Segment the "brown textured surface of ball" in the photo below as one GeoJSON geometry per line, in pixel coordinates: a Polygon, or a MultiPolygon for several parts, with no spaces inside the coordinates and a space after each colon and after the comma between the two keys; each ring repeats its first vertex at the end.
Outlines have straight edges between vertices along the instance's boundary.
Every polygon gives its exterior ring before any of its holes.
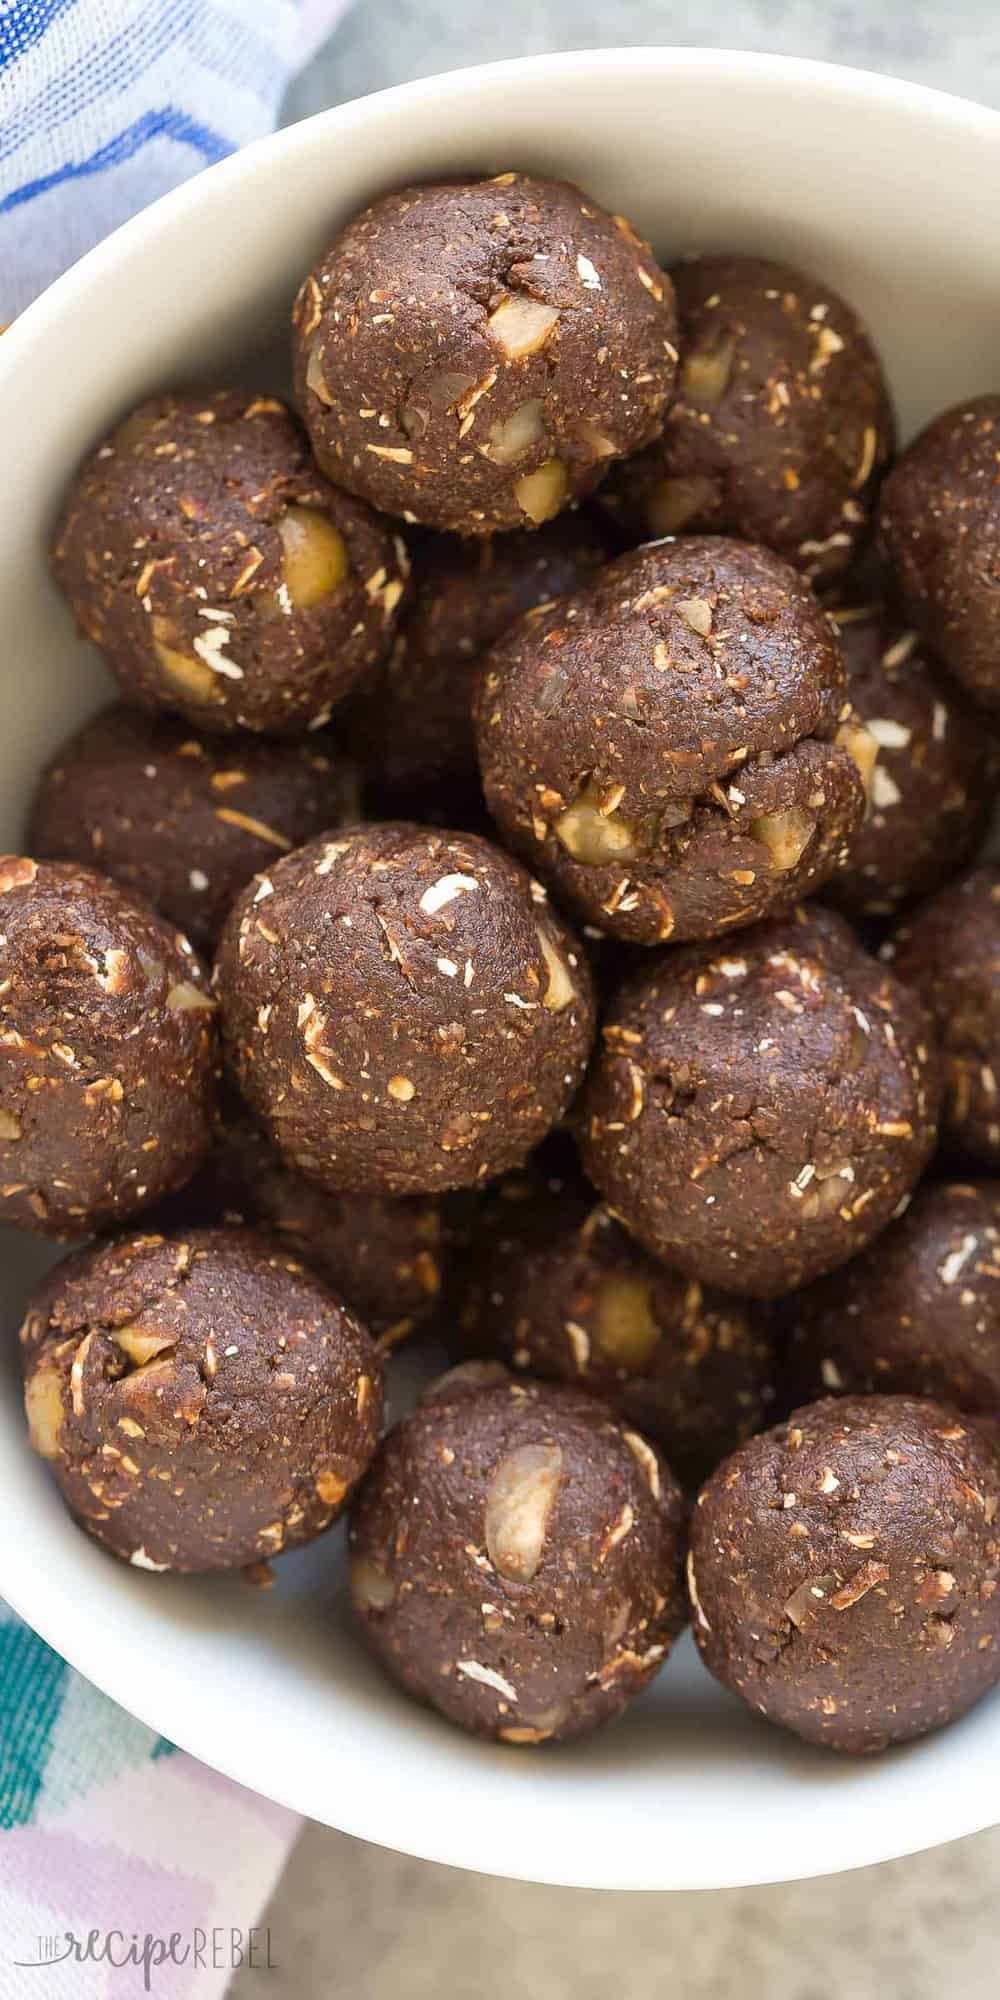
{"type": "Polygon", "coordinates": [[[953,1153],[992,1167],[1000,1163],[1000,865],[988,865],[975,870],[941,890],[907,920],[883,947],[883,956],[922,999],[933,1020],[941,1048],[945,1087],[941,1135],[953,1153]]]}
{"type": "Polygon", "coordinates": [[[354,769],[332,746],[311,737],[293,742],[201,736],[173,717],[151,717],[116,703],[93,717],[60,748],[41,774],[30,809],[26,846],[38,858],[85,862],[145,898],[209,956],[239,891],[269,860],[300,845],[323,830],[357,817],[359,789],[354,769]]]}
{"type": "Polygon", "coordinates": [[[483,807],[472,715],[476,671],[481,654],[522,614],[581,585],[602,564],[606,551],[592,522],[571,513],[539,529],[470,542],[426,535],[414,548],[412,588],[392,651],[384,665],[365,681],[344,712],[345,738],[366,777],[366,798],[379,813],[420,812],[420,817],[451,822],[483,807]]]}
{"type": "Polygon", "coordinates": [[[583,919],[630,942],[645,943],[710,936],[785,908],[832,873],[864,811],[865,793],[857,758],[869,742],[850,722],[839,643],[827,616],[796,572],[769,552],[723,538],[691,537],[646,547],[605,567],[592,585],[516,625],[484,660],[475,714],[486,800],[504,835],[583,919]]]}
{"type": "Polygon", "coordinates": [[[399,1198],[376,1194],[338,1193],[319,1187],[288,1166],[249,1112],[228,1104],[207,1169],[179,1198],[186,1222],[243,1222],[263,1228],[324,1278],[386,1349],[427,1324],[438,1310],[446,1269],[448,1245],[437,1198],[427,1195],[399,1198]]]}
{"type": "Polygon", "coordinates": [[[48,1275],[30,1306],[22,1331],[25,1401],[32,1444],[49,1464],[71,1511],[88,1533],[121,1559],[148,1570],[208,1571],[248,1566],[312,1539],[335,1520],[375,1450],[381,1409],[381,1370],[370,1335],[319,1280],[272,1241],[243,1230],[203,1230],[170,1235],[136,1234],[78,1253],[48,1275]]]}
{"type": "Polygon", "coordinates": [[[997,746],[979,713],[883,596],[879,593],[863,601],[846,601],[835,610],[847,671],[847,692],[858,719],[876,747],[866,817],[851,838],[847,862],[828,883],[827,895],[848,914],[860,918],[890,916],[907,903],[928,894],[960,869],[985,834],[991,810],[997,766],[997,746]]]}
{"type": "Polygon", "coordinates": [[[888,390],[877,355],[855,313],[825,282],[796,268],[758,258],[712,253],[682,261],[673,268],[682,355],[677,392],[660,439],[616,472],[608,497],[617,515],[644,535],[684,532],[727,532],[770,547],[811,578],[821,582],[846,569],[867,533],[878,482],[893,453],[894,421],[888,390]]]}
{"type": "Polygon", "coordinates": [[[864,952],[842,919],[814,906],[744,934],[724,949],[715,943],[662,954],[626,981],[604,1024],[603,1043],[576,1111],[585,1170],[626,1225],[655,1256],[707,1283],[755,1296],[776,1296],[848,1260],[876,1236],[918,1179],[935,1142],[940,1079],[928,1021],[915,995],[864,952]]]}
{"type": "Polygon", "coordinates": [[[617,1414],[660,1447],[677,1477],[686,1487],[697,1486],[728,1451],[763,1425],[772,1396],[775,1365],[773,1341],[763,1312],[679,1275],[647,1254],[585,1187],[567,1187],[556,1193],[503,1184],[490,1199],[475,1234],[459,1314],[459,1343],[469,1353],[497,1357],[519,1372],[568,1383],[602,1397],[617,1414]]]}
{"type": "Polygon", "coordinates": [[[943,1726],[963,1713],[1000,1679],[1000,1458],[980,1434],[944,1405],[905,1397],[879,1396],[820,1402],[796,1411],[788,1422],[752,1440],[715,1471],[694,1508],[688,1569],[694,1633],[705,1665],[753,1709],[811,1742],[854,1753],[876,1751],[943,1726]]]}
{"type": "Polygon", "coordinates": [[[473,1185],[520,1163],[562,1115],[583,1075],[595,1027],[592,985],[583,950],[518,863],[484,839],[397,822],[353,828],[287,857],[243,894],[226,926],[216,967],[228,1051],[242,1090],[289,1162],[320,1184],[354,1192],[413,1194],[473,1185]]]}
{"type": "Polygon", "coordinates": [[[187,1182],[209,1150],[218,1061],[213,1005],[205,974],[186,939],[114,883],[86,868],[6,855],[0,865],[0,1220],[30,1230],[71,1237],[120,1222],[187,1182]]]}
{"type": "Polygon", "coordinates": [[[1000,449],[1000,395],[986,395],[952,407],[930,423],[904,451],[883,489],[879,517],[880,539],[907,617],[974,697],[992,708],[1000,704],[1000,496],[997,485],[997,456],[1000,449]]]}
{"type": "Polygon", "coordinates": [[[524,1746],[586,1734],[619,1713],[657,1672],[686,1618],[682,1587],[686,1507],[661,1454],[593,1399],[568,1388],[483,1377],[481,1363],[445,1377],[384,1441],[353,1510],[350,1529],[352,1601],[362,1629],[376,1655],[405,1689],[474,1734],[524,1746]]]}
{"type": "Polygon", "coordinates": [[[965,1412],[1000,1419],[1000,1180],[974,1183],[924,1183],[906,1210],[866,1252],[829,1277],[795,1295],[786,1308],[785,1407],[827,1394],[899,1393],[936,1398],[965,1412]]]}
{"type": "Polygon", "coordinates": [[[53,568],[81,631],[99,647],[130,705],[177,711],[205,730],[295,734],[323,725],[335,704],[388,650],[408,568],[403,540],[362,503],[332,486],[315,470],[302,429],[281,402],[237,389],[163,393],[140,405],[83,463],[70,487],[55,538],[53,568]]]}
{"type": "Polygon", "coordinates": [[[318,462],[330,478],[386,512],[462,535],[539,525],[595,486],[613,460],[636,450],[657,434],[677,373],[672,284],[624,218],[610,216],[574,186],[510,171],[487,180],[430,184],[387,195],[349,222],[308,276],[295,303],[293,351],[296,392],[318,462]]]}

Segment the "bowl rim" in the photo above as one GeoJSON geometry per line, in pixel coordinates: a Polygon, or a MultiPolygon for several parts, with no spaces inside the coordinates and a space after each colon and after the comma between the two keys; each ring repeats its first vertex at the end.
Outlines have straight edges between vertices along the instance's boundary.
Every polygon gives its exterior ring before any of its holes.
{"type": "MultiPolygon", "coordinates": [[[[267,169],[313,150],[329,136],[348,144],[352,134],[388,117],[405,118],[409,105],[446,110],[488,76],[492,89],[527,77],[555,84],[595,75],[621,83],[655,68],[667,81],[681,74],[705,78],[753,78],[778,90],[806,96],[817,92],[869,116],[891,103],[920,120],[978,135],[1000,146],[1000,110],[924,85],[841,64],[740,49],[677,48],[666,44],[556,52],[445,71],[330,107],[257,140],[189,178],[131,218],[76,262],[13,321],[0,341],[0,390],[31,367],[35,341],[133,259],[137,251],[154,252],[161,237],[207,201],[219,203],[267,169]]],[[[721,1858],[713,1887],[736,1887],[852,1870],[903,1852],[918,1852],[1000,1822],[1000,1792],[991,1806],[982,1798],[970,1817],[945,1796],[937,1800],[937,1812],[908,1832],[904,1849],[887,1839],[879,1814],[860,1812],[849,1854],[844,1843],[828,1843],[818,1863],[805,1843],[776,1870],[763,1839],[757,1861],[735,1869],[721,1858]]],[[[165,1722],[114,1666],[104,1631],[77,1620],[69,1644],[43,1574],[27,1565],[16,1579],[2,1578],[8,1605],[90,1681],[157,1732],[165,1722]]],[[[337,1825],[347,1834],[449,1865],[496,1873],[488,1836],[448,1837],[431,1817],[419,1837],[396,1840],[376,1790],[336,1801],[337,1825]]],[[[235,1782],[246,1785],[246,1775],[195,1726],[172,1730],[173,1741],[235,1782]]],[[[296,1812],[303,1809],[294,1784],[272,1760],[263,1779],[264,1795],[296,1812]]],[[[509,1878],[564,1884],[556,1855],[550,1864],[503,1865],[509,1878]]],[[[612,1880],[605,1871],[588,1881],[577,1872],[578,1886],[663,1890],[662,1880],[612,1880]]],[[[708,1886],[700,1874],[670,1884],[679,1889],[708,1886]]]]}

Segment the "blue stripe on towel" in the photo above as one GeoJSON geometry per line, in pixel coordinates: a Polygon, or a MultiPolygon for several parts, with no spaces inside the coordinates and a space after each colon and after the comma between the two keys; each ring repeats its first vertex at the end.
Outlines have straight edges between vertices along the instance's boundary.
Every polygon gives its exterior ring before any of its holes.
{"type": "Polygon", "coordinates": [[[219,133],[170,106],[146,114],[82,161],[70,162],[13,190],[0,201],[0,215],[25,204],[65,182],[93,175],[130,159],[152,140],[163,137],[193,148],[209,164],[221,159],[233,150],[232,143],[219,133]]]}
{"type": "Polygon", "coordinates": [[[0,0],[0,69],[22,56],[39,41],[59,15],[75,4],[77,0],[0,0]]]}

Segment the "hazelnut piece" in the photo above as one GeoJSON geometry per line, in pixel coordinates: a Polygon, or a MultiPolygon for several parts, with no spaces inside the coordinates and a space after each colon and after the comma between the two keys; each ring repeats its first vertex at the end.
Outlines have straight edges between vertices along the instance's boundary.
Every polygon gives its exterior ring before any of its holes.
{"type": "Polygon", "coordinates": [[[344,540],[327,516],[313,508],[293,506],[288,508],[279,521],[278,528],[283,548],[283,579],[293,605],[298,609],[307,609],[329,597],[345,579],[349,570],[349,560],[344,540]]]}
{"type": "Polygon", "coordinates": [[[609,1274],[602,1282],[596,1301],[596,1330],[598,1344],[604,1354],[618,1366],[629,1371],[642,1369],[660,1340],[660,1331],[653,1316],[649,1285],[641,1279],[623,1274],[609,1274]]]}
{"type": "Polygon", "coordinates": [[[546,461],[536,470],[521,477],[514,485],[514,496],[522,510],[534,523],[541,524],[556,515],[566,500],[569,484],[567,468],[561,460],[553,458],[546,461]]]}
{"type": "Polygon", "coordinates": [[[589,784],[553,824],[553,832],[573,859],[585,865],[602,865],[634,859],[641,852],[636,824],[615,811],[601,812],[598,789],[589,784]]]}
{"type": "Polygon", "coordinates": [[[502,1460],[494,1473],[487,1493],[484,1531],[487,1554],[499,1574],[514,1582],[531,1582],[540,1564],[548,1525],[562,1473],[563,1455],[560,1446],[549,1444],[528,1444],[515,1449],[502,1460]]]}
{"type": "Polygon", "coordinates": [[[812,815],[800,808],[795,807],[762,816],[751,822],[750,831],[752,837],[768,849],[772,868],[777,872],[788,872],[796,866],[814,833],[816,822],[812,815]]]}
{"type": "Polygon", "coordinates": [[[523,294],[511,294],[504,298],[487,319],[487,330],[509,359],[516,360],[538,352],[550,338],[558,322],[559,314],[557,310],[523,294]]]}
{"type": "Polygon", "coordinates": [[[666,536],[675,533],[696,516],[713,508],[717,498],[714,483],[702,475],[678,476],[660,482],[651,490],[646,500],[646,515],[649,528],[654,535],[666,536]]]}
{"type": "Polygon", "coordinates": [[[47,1459],[56,1459],[59,1455],[59,1438],[64,1416],[61,1379],[57,1369],[43,1366],[26,1381],[24,1393],[25,1408],[31,1445],[38,1454],[47,1459]]]}
{"type": "Polygon", "coordinates": [[[542,399],[532,398],[519,405],[509,417],[494,424],[489,431],[487,444],[482,447],[483,454],[493,462],[502,465],[513,464],[544,437],[543,404],[542,399]]]}

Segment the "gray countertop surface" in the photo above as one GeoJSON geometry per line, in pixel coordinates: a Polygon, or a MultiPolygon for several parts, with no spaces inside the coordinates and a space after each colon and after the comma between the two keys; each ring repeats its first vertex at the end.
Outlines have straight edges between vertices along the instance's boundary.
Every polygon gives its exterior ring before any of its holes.
{"type": "MultiPolygon", "coordinates": [[[[928,1855],[831,1880],[713,1895],[641,1896],[555,1890],[475,1877],[407,1859],[314,1826],[306,1829],[267,1913],[277,1971],[237,1976],[232,2000],[260,2000],[262,1977],[273,2000],[532,2000],[601,2000],[617,1992],[632,2000],[673,1990],[692,2000],[819,2000],[849,1994],[853,2000],[997,2000],[1000,1993],[1000,1829],[928,1855]]],[[[993,0],[742,0],[707,0],[699,7],[677,0],[361,0],[289,93],[286,121],[408,78],[470,63],[569,47],[655,43],[725,46],[818,57],[893,73],[1000,105],[1000,4],[993,0]]]]}

